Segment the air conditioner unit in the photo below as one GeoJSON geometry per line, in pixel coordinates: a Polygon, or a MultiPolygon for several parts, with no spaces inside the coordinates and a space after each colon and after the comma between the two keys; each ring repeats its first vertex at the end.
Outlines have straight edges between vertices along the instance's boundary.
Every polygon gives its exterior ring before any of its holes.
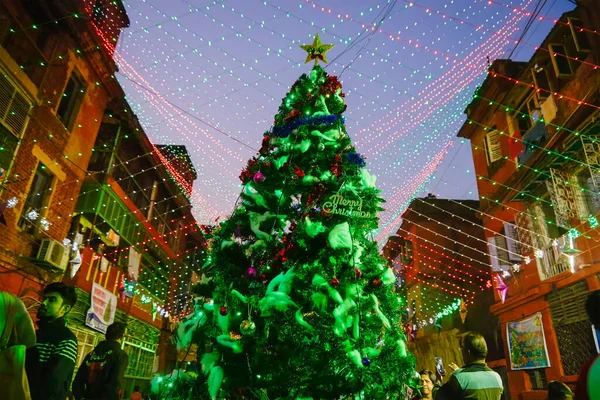
{"type": "Polygon", "coordinates": [[[50,239],[42,239],[40,247],[36,259],[44,262],[48,264],[52,267],[61,271],[65,272],[67,268],[69,256],[69,249],[57,241],[50,239]]]}

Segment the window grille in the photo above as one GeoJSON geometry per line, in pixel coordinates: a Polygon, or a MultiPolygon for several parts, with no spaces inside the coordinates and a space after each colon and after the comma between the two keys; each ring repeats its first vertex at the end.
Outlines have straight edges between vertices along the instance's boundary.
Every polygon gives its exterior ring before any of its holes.
{"type": "Polygon", "coordinates": [[[129,355],[129,361],[127,369],[125,373],[125,377],[130,378],[147,379],[151,378],[154,371],[154,363],[157,346],[153,344],[142,342],[134,339],[130,337],[124,340],[123,345],[123,350],[129,355]]]}
{"type": "Polygon", "coordinates": [[[586,281],[581,281],[567,287],[551,292],[548,296],[552,321],[556,334],[563,368],[565,376],[577,375],[582,365],[597,354],[591,324],[585,310],[585,304],[588,292],[588,287],[586,281]]]}
{"type": "Polygon", "coordinates": [[[78,348],[77,355],[73,377],[73,380],[77,372],[85,357],[92,351],[99,341],[98,338],[99,335],[92,331],[91,330],[74,328],[73,326],[69,326],[69,329],[76,335],[78,344],[78,348]]]}
{"type": "Polygon", "coordinates": [[[532,390],[545,390],[547,387],[547,380],[544,369],[531,369],[526,371],[529,376],[532,390]]]}

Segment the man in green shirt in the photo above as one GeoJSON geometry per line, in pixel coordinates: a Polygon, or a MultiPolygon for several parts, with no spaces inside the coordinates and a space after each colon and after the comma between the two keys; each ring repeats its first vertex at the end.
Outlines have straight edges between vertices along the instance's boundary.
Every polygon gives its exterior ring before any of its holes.
{"type": "Polygon", "coordinates": [[[437,400],[443,399],[452,400],[464,399],[483,400],[500,400],[503,392],[503,385],[500,375],[488,367],[485,362],[487,355],[487,345],[483,336],[474,332],[468,332],[462,339],[461,351],[465,362],[465,366],[454,371],[447,383],[442,386],[438,393],[437,400]]]}

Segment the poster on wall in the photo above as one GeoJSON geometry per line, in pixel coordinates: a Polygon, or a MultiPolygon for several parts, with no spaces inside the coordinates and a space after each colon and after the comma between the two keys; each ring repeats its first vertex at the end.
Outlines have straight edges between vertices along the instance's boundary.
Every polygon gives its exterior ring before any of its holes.
{"type": "Polygon", "coordinates": [[[541,313],[537,313],[530,317],[519,321],[507,323],[507,334],[512,370],[520,370],[550,367],[550,364],[544,332],[541,313]]]}
{"type": "Polygon", "coordinates": [[[87,310],[85,325],[102,333],[106,333],[107,327],[113,323],[115,315],[117,303],[117,297],[112,293],[103,287],[95,283],[92,285],[91,300],[91,307],[87,310]]]}

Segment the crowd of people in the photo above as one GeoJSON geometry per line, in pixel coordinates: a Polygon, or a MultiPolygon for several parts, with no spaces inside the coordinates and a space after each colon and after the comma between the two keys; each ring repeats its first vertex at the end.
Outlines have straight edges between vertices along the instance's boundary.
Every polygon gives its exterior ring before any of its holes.
{"type": "MultiPolygon", "coordinates": [[[[65,317],[77,302],[77,295],[74,288],[58,281],[46,286],[43,292],[42,302],[37,312],[37,331],[22,301],[7,293],[0,293],[0,384],[2,393],[12,400],[63,400],[70,398],[77,400],[122,400],[124,375],[128,364],[128,355],[121,349],[121,342],[126,330],[126,324],[117,322],[107,328],[104,341],[100,342],[83,360],[73,380],[73,374],[76,364],[78,348],[76,335],[67,327],[65,317]]],[[[462,399],[485,400],[500,400],[505,389],[500,375],[486,365],[487,345],[483,336],[474,332],[468,332],[461,337],[461,351],[465,365],[461,368],[454,364],[449,365],[454,370],[442,385],[445,371],[436,365],[436,372],[425,369],[420,372],[421,388],[416,398],[426,400],[451,400],[462,399]]],[[[593,358],[582,367],[575,395],[563,382],[553,381],[548,384],[548,400],[600,400],[600,355],[593,358]]],[[[600,289],[588,295],[586,310],[593,325],[600,328],[600,289]]],[[[129,400],[140,400],[144,399],[137,385],[129,400]]]]}
{"type": "MultiPolygon", "coordinates": [[[[504,387],[501,376],[486,365],[487,350],[487,343],[482,335],[472,332],[468,332],[461,337],[461,352],[465,364],[461,369],[455,364],[449,364],[453,371],[446,383],[442,384],[443,377],[436,365],[437,373],[426,369],[419,372],[422,388],[415,398],[425,400],[445,400],[462,399],[485,400],[498,400],[503,399],[504,387]]],[[[600,400],[600,356],[595,356],[582,366],[575,394],[565,383],[557,381],[548,382],[548,400],[600,400]]],[[[600,289],[589,294],[586,303],[586,311],[592,324],[596,327],[600,327],[600,289]]]]}
{"type": "MultiPolygon", "coordinates": [[[[74,288],[61,282],[48,284],[43,290],[42,301],[36,313],[38,330],[34,329],[33,323],[22,301],[7,293],[2,293],[0,309],[0,325],[2,332],[0,339],[0,391],[7,394],[10,400],[122,400],[124,375],[128,364],[128,355],[121,349],[121,342],[126,330],[126,324],[118,322],[113,323],[107,328],[104,341],[100,342],[83,360],[73,378],[78,352],[78,345],[76,335],[67,327],[65,317],[77,302],[77,295],[74,288]]],[[[142,400],[138,385],[129,399],[134,400],[142,400]]]]}

